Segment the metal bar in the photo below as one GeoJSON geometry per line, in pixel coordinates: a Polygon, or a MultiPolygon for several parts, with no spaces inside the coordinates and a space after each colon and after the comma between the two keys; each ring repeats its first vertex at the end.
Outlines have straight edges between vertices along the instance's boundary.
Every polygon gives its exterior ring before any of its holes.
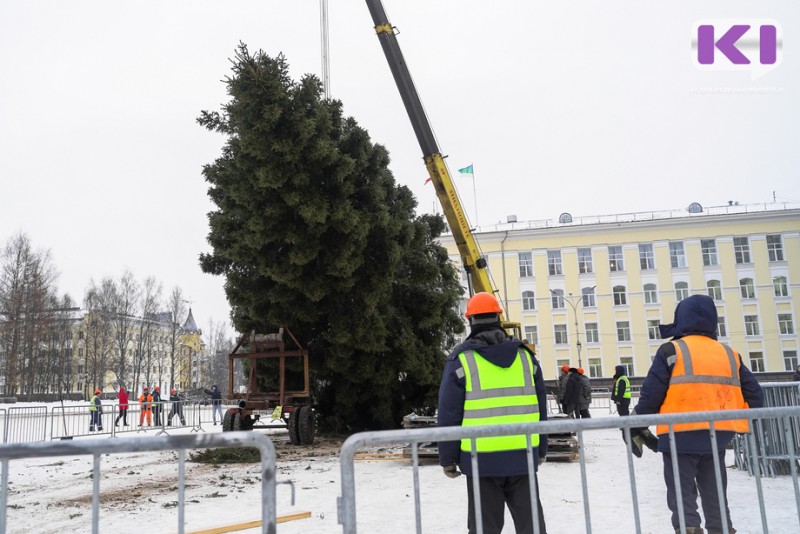
{"type": "Polygon", "coordinates": [[[677,457],[677,447],[675,441],[675,436],[674,427],[671,423],[668,427],[670,446],[670,458],[673,470],[673,476],[675,488],[676,508],[677,506],[679,521],[679,528],[682,533],[686,533],[686,525],[685,516],[682,503],[682,493],[680,485],[679,467],[677,457]]]}
{"type": "Polygon", "coordinates": [[[585,458],[585,448],[583,438],[583,431],[579,430],[577,433],[578,445],[580,453],[579,459],[584,505],[584,516],[587,534],[591,534],[591,520],[589,504],[589,497],[586,473],[585,458]]]}
{"type": "Polygon", "coordinates": [[[709,433],[712,456],[714,464],[715,480],[718,496],[718,504],[720,512],[723,534],[729,534],[727,506],[727,500],[725,490],[722,483],[722,474],[720,468],[720,454],[718,450],[715,425],[711,424],[709,428],[709,433]]]}
{"type": "Polygon", "coordinates": [[[93,486],[92,509],[92,530],[93,534],[99,534],[99,511],[100,479],[100,458],[99,454],[95,453],[93,455],[93,486]]]}
{"type": "Polygon", "coordinates": [[[411,444],[412,458],[413,479],[415,506],[415,512],[416,530],[417,534],[422,534],[421,517],[421,506],[419,476],[418,444],[415,442],[411,444]]]}
{"type": "Polygon", "coordinates": [[[178,499],[178,526],[179,534],[184,534],[185,516],[185,449],[180,449],[179,452],[178,479],[178,490],[179,494],[178,499]]]}
{"type": "MultiPolygon", "coordinates": [[[[758,456],[755,437],[753,432],[749,432],[748,436],[751,446],[751,450],[755,452],[756,459],[753,463],[753,467],[756,484],[762,522],[762,534],[768,534],[769,529],[768,528],[764,503],[764,497],[760,474],[761,470],[758,460],[758,456]]],[[[748,421],[752,424],[752,419],[748,421]]]]}
{"type": "Polygon", "coordinates": [[[482,515],[482,507],[480,495],[479,475],[479,471],[477,447],[477,437],[471,437],[471,454],[472,476],[472,486],[474,505],[474,516],[477,530],[477,534],[483,534],[482,515]]]}

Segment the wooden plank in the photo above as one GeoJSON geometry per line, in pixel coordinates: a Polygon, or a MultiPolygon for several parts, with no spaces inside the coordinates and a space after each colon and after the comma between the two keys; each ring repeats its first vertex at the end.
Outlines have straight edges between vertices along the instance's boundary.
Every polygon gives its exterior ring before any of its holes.
{"type": "MultiPolygon", "coordinates": [[[[259,520],[245,522],[206,529],[194,531],[187,534],[225,534],[225,533],[258,528],[262,526],[262,521],[259,520]]],[[[311,517],[311,511],[305,511],[288,514],[279,515],[276,519],[277,524],[295,520],[309,518],[311,517]]]]}

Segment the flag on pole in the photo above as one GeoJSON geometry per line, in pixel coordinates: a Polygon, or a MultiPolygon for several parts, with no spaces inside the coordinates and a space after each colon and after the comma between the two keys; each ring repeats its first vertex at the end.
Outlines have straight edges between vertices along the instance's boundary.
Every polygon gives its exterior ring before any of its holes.
{"type": "Polygon", "coordinates": [[[473,174],[473,164],[470,164],[470,165],[464,168],[459,169],[458,172],[464,174],[473,174]]]}
{"type": "Polygon", "coordinates": [[[430,177],[429,177],[425,179],[424,185],[425,185],[432,180],[431,179],[430,177]]]}

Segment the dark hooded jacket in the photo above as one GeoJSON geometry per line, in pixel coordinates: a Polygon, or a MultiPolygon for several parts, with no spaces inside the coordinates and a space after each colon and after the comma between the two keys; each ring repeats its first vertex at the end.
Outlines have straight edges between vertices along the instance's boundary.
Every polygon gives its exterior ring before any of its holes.
{"type": "MultiPolygon", "coordinates": [[[[701,335],[717,340],[717,312],[713,299],[705,295],[693,295],[680,302],[676,308],[674,323],[660,326],[662,338],[671,337],[675,339],[690,335],[701,335]]],[[[666,397],[674,365],[668,363],[668,358],[676,354],[674,345],[668,341],[659,348],[641,388],[639,402],[635,408],[635,414],[657,414],[666,397]]],[[[678,453],[711,453],[711,441],[707,430],[676,432],[676,445],[678,453]]],[[[755,377],[742,361],[739,371],[742,393],[750,408],[763,407],[763,392],[755,377]]],[[[717,446],[720,451],[731,441],[735,433],[728,431],[717,431],[717,446]]],[[[661,452],[669,452],[669,435],[665,434],[658,437],[658,447],[661,452]]]]}
{"type": "MultiPolygon", "coordinates": [[[[517,357],[517,350],[526,346],[517,339],[509,336],[498,326],[473,331],[464,342],[455,348],[446,361],[439,393],[438,412],[438,427],[461,426],[463,418],[466,387],[466,379],[462,373],[456,373],[462,367],[458,355],[467,350],[474,350],[489,362],[504,368],[510,367],[517,357]]],[[[528,474],[526,450],[484,453],[478,453],[479,473],[481,477],[500,476],[516,476],[528,474]]],[[[470,453],[460,451],[460,442],[438,442],[440,465],[445,466],[459,464],[461,471],[466,475],[471,475],[472,471],[470,453]]],[[[535,367],[534,382],[538,401],[540,422],[547,419],[547,396],[541,368],[536,358],[532,354],[532,361],[535,367]]],[[[540,459],[546,457],[547,447],[547,436],[540,433],[540,443],[533,456],[536,467],[540,459]]]]}
{"type": "Polygon", "coordinates": [[[617,381],[620,377],[625,375],[625,368],[622,364],[615,366],[615,374],[613,378],[611,398],[612,402],[626,404],[630,404],[630,398],[624,398],[627,388],[627,384],[623,381],[617,385],[617,381]]]}

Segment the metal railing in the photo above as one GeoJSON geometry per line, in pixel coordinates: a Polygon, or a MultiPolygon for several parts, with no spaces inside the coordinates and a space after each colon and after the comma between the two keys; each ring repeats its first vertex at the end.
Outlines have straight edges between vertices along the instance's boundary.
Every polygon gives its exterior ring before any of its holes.
{"type": "MultiPolygon", "coordinates": [[[[92,455],[93,459],[92,489],[92,534],[98,534],[100,521],[100,505],[101,455],[178,450],[178,499],[177,528],[179,533],[183,534],[185,526],[186,450],[204,448],[235,447],[250,447],[259,449],[261,460],[261,533],[274,534],[276,530],[277,516],[276,483],[276,453],[273,443],[262,434],[250,432],[227,432],[225,433],[184,435],[145,440],[133,439],[109,440],[105,439],[0,445],[0,464],[2,468],[0,475],[0,534],[5,534],[7,527],[7,517],[9,486],[9,461],[27,458],[92,455]]],[[[295,489],[292,484],[292,497],[295,489]]]]}
{"type": "MultiPolygon", "coordinates": [[[[637,495],[637,481],[631,448],[630,428],[669,424],[670,449],[678,503],[682,503],[674,435],[674,424],[704,421],[708,422],[743,419],[762,424],[768,420],[781,420],[785,423],[791,418],[800,416],[800,407],[759,408],[759,409],[616,417],[577,420],[569,419],[550,420],[534,423],[471,427],[424,428],[360,433],[350,436],[343,445],[340,456],[341,472],[341,495],[337,501],[338,519],[345,534],[356,534],[357,528],[354,459],[358,450],[368,447],[382,447],[400,444],[410,444],[413,472],[414,509],[417,534],[422,533],[419,467],[419,446],[423,443],[469,439],[473,442],[470,450],[475,451],[477,438],[510,435],[528,435],[527,456],[533,518],[537,517],[537,497],[533,479],[535,475],[533,454],[530,444],[530,434],[576,433],[580,450],[584,450],[584,432],[606,429],[623,429],[627,444],[627,458],[635,532],[642,533],[640,506],[637,495]]],[[[715,464],[717,492],[720,497],[723,533],[729,534],[725,509],[718,451],[716,445],[716,433],[712,427],[709,433],[711,449],[715,464]]],[[[592,526],[585,454],[581,454],[579,460],[586,532],[591,534],[592,526]]],[[[800,491],[797,466],[798,450],[790,444],[786,457],[790,462],[796,509],[798,513],[798,524],[794,526],[800,529],[800,491]]],[[[753,472],[760,510],[762,532],[769,532],[764,503],[765,499],[758,462],[754,462],[753,472]]],[[[474,451],[471,455],[473,490],[476,504],[481,501],[477,482],[479,476],[477,456],[474,451]]],[[[752,456],[758,456],[754,435],[751,431],[746,442],[752,456]]],[[[682,507],[678,506],[680,532],[686,532],[686,520],[682,507]]],[[[478,534],[483,532],[480,506],[476,506],[476,525],[478,534]]],[[[538,522],[533,520],[534,534],[540,534],[538,522]]],[[[783,495],[784,505],[789,496],[783,495]]]]}
{"type": "Polygon", "coordinates": [[[15,407],[9,408],[4,421],[3,430],[3,443],[13,443],[45,441],[47,436],[47,407],[44,406],[40,407],[15,407]]]}

